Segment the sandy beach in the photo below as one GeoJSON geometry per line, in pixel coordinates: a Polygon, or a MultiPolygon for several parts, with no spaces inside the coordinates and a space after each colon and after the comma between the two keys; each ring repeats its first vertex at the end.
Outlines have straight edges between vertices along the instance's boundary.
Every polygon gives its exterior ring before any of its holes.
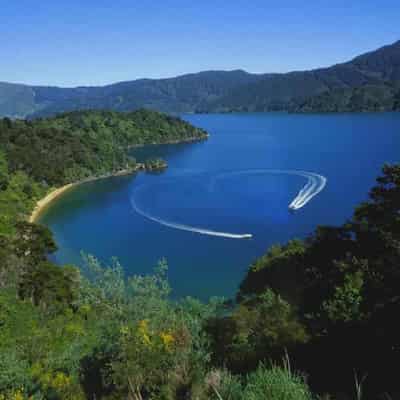
{"type": "Polygon", "coordinates": [[[28,220],[31,223],[35,223],[42,212],[46,207],[56,199],[69,190],[74,187],[85,183],[101,179],[132,174],[144,168],[143,164],[138,163],[134,169],[126,169],[110,174],[94,177],[88,178],[74,183],[70,183],[63,186],[55,189],[51,191],[44,197],[37,202],[35,207],[28,220]]]}
{"type": "Polygon", "coordinates": [[[43,198],[38,201],[32,213],[29,218],[29,222],[32,223],[36,222],[36,221],[42,210],[54,200],[74,186],[78,184],[79,183],[71,183],[58,188],[51,191],[43,198]]]}

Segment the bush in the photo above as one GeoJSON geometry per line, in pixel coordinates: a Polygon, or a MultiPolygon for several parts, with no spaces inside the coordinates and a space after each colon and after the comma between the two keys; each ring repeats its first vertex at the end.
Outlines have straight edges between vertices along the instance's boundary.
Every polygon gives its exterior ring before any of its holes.
{"type": "Polygon", "coordinates": [[[257,370],[248,376],[247,384],[244,390],[243,399],[250,400],[259,400],[263,399],[274,400],[311,400],[312,398],[311,392],[301,376],[292,373],[289,368],[282,368],[274,366],[270,369],[265,368],[263,365],[260,365],[257,370]]]}

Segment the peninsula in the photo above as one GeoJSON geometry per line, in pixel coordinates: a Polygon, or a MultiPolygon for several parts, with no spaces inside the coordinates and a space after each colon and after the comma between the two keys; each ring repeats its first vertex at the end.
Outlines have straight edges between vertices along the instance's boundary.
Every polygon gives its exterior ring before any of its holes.
{"type": "Polygon", "coordinates": [[[2,201],[0,207],[2,218],[0,233],[13,231],[13,226],[23,214],[27,220],[33,223],[48,204],[74,186],[89,181],[119,175],[134,173],[140,170],[152,171],[166,168],[166,163],[162,160],[150,160],[146,163],[137,163],[130,153],[130,148],[151,144],[162,144],[188,142],[207,139],[208,133],[176,117],[153,111],[141,109],[130,113],[88,110],[61,114],[55,117],[39,119],[33,121],[21,120],[0,119],[0,157],[3,161],[8,187],[2,192],[2,196],[10,196],[18,199],[14,202],[2,201]]]}

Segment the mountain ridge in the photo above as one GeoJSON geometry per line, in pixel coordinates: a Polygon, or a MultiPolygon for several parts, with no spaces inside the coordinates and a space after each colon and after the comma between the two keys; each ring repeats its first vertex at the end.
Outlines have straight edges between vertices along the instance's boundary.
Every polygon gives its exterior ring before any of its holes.
{"type": "Polygon", "coordinates": [[[143,78],[100,86],[80,86],[72,88],[65,88],[54,86],[38,86],[0,82],[0,115],[15,118],[28,118],[53,115],[62,112],[86,109],[109,109],[119,111],[129,111],[143,107],[169,113],[194,112],[270,111],[291,111],[295,112],[389,110],[398,109],[397,83],[400,79],[400,40],[393,43],[355,57],[349,61],[331,66],[303,71],[294,71],[286,73],[267,73],[255,74],[239,69],[229,71],[213,70],[190,73],[170,78],[155,79],[143,78]],[[357,103],[357,107],[350,107],[345,101],[339,108],[337,104],[340,91],[346,92],[346,97],[351,98],[350,92],[363,86],[366,92],[365,100],[357,103]],[[369,90],[369,86],[380,87],[380,93],[384,92],[385,103],[381,103],[381,93],[378,97],[375,90],[369,90]]]}

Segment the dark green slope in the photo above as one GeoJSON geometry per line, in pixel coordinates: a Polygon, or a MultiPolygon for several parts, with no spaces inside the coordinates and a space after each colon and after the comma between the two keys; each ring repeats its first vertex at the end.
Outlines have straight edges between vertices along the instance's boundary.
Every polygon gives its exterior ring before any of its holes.
{"type": "Polygon", "coordinates": [[[350,64],[359,70],[370,76],[373,76],[380,79],[390,81],[396,81],[400,80],[400,40],[391,45],[385,46],[379,49],[357,57],[350,62],[350,64]]]}
{"type": "Polygon", "coordinates": [[[376,85],[368,84],[360,87],[352,88],[344,88],[327,91],[320,95],[311,97],[302,103],[293,106],[293,111],[305,113],[312,112],[366,112],[389,111],[396,111],[400,110],[400,85],[397,83],[385,83],[376,85]]]}
{"type": "Polygon", "coordinates": [[[258,75],[251,74],[238,70],[236,71],[208,71],[195,74],[189,74],[174,78],[154,80],[146,79],[118,83],[101,87],[60,88],[54,87],[28,87],[30,91],[14,101],[11,96],[21,91],[21,85],[8,84],[8,92],[3,95],[0,82],[0,116],[18,117],[47,116],[62,112],[85,109],[110,109],[118,111],[129,111],[140,108],[144,108],[167,112],[190,112],[209,103],[222,96],[235,86],[252,82],[258,79],[258,75]],[[29,104],[24,113],[18,112],[21,104],[29,104]],[[4,102],[8,102],[3,108],[2,104],[2,97],[4,102]]]}
{"type": "MultiPolygon", "coordinates": [[[[386,97],[394,96],[388,93],[376,96],[376,87],[380,85],[381,91],[387,86],[390,92],[395,85],[394,81],[400,78],[400,41],[393,44],[355,58],[348,63],[340,64],[327,68],[283,74],[271,74],[254,83],[233,89],[229,94],[217,100],[202,111],[269,111],[278,110],[295,111],[299,109],[303,111],[325,111],[326,106],[319,107],[321,100],[320,95],[337,98],[341,93],[351,98],[352,89],[361,88],[366,98],[372,98],[379,103],[374,108],[378,110],[393,110],[393,101],[386,101],[386,97]],[[318,95],[316,101],[311,100],[318,95]],[[308,105],[303,107],[304,102],[308,105]],[[380,104],[381,99],[385,100],[380,104]]],[[[354,111],[364,111],[364,102],[355,107],[354,111]]],[[[371,108],[366,102],[366,110],[371,108]]],[[[350,111],[350,107],[345,108],[350,111]]]]}
{"type": "Polygon", "coordinates": [[[203,139],[207,137],[206,132],[193,126],[177,118],[156,112],[143,109],[128,113],[123,113],[104,111],[78,111],[59,115],[53,118],[39,119],[32,121],[0,119],[0,152],[5,154],[11,174],[23,170],[36,181],[45,185],[56,186],[86,178],[114,172],[134,166],[135,162],[127,153],[127,149],[131,146],[150,143],[164,143],[203,139]]]}

